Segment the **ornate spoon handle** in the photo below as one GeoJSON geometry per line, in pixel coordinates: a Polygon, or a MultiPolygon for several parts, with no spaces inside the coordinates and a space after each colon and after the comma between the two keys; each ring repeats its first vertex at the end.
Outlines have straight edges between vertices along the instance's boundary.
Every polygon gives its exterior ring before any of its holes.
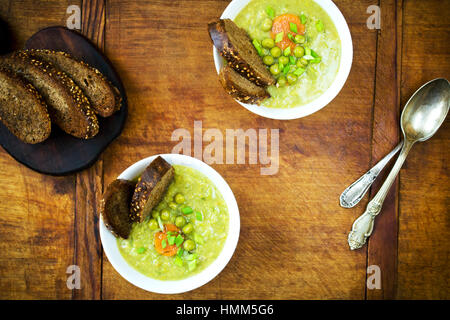
{"type": "Polygon", "coordinates": [[[351,231],[348,236],[348,243],[351,250],[359,249],[365,244],[367,239],[372,234],[375,217],[380,213],[384,201],[390,188],[402,166],[414,142],[405,140],[400,154],[387,178],[376,195],[368,204],[366,210],[354,223],[351,231]]]}
{"type": "Polygon", "coordinates": [[[363,197],[377,177],[381,171],[396,153],[401,149],[403,142],[400,142],[392,151],[381,160],[372,168],[346,189],[343,192],[340,197],[340,205],[345,208],[351,208],[355,206],[363,197]]]}

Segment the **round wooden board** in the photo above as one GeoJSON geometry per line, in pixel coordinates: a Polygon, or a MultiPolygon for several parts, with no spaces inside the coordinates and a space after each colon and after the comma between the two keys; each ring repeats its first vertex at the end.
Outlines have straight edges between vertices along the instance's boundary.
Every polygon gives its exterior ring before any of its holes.
{"type": "Polygon", "coordinates": [[[38,32],[28,39],[25,45],[25,49],[49,49],[57,51],[64,51],[96,68],[118,88],[122,97],[122,105],[120,110],[110,117],[106,118],[99,117],[100,132],[93,138],[86,140],[78,139],[67,134],[52,124],[52,134],[45,142],[33,145],[24,143],[18,139],[0,122],[0,145],[15,159],[26,166],[38,172],[51,175],[67,175],[84,169],[92,165],[103,151],[122,131],[127,115],[127,101],[125,91],[119,77],[106,57],[102,55],[92,43],[80,34],[63,27],[49,27],[38,32]]]}

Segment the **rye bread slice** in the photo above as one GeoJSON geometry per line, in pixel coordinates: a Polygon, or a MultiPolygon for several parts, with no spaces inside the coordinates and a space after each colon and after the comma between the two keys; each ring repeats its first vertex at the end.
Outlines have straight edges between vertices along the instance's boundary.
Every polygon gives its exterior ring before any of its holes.
{"type": "Polygon", "coordinates": [[[62,71],[53,66],[52,64],[41,60],[27,51],[17,51],[10,55],[1,59],[0,65],[20,75],[32,84],[42,96],[47,104],[51,120],[67,133],[79,138],[87,139],[96,135],[99,129],[98,120],[95,114],[91,108],[88,100],[79,87],[62,71]]]}
{"type": "Polygon", "coordinates": [[[76,59],[64,52],[59,52],[48,50],[40,50],[32,49],[31,52],[40,59],[50,62],[55,66],[66,73],[82,90],[89,100],[94,111],[99,115],[103,117],[110,116],[121,108],[121,98],[119,90],[114,86],[96,69],[85,63],[76,59]]]}
{"type": "Polygon", "coordinates": [[[160,156],[159,156],[150,163],[139,178],[131,201],[130,218],[132,222],[142,222],[150,214],[152,210],[162,199],[168,187],[173,180],[174,176],[174,168],[160,156]]]}
{"type": "Polygon", "coordinates": [[[135,183],[131,181],[120,179],[116,179],[107,187],[100,204],[100,211],[106,226],[114,235],[127,239],[131,231],[132,225],[129,216],[131,199],[135,188],[135,183]]]}
{"type": "Polygon", "coordinates": [[[262,101],[270,96],[267,91],[263,88],[256,85],[243,77],[233,69],[228,66],[224,66],[220,71],[219,76],[219,80],[226,91],[229,94],[234,98],[244,103],[255,104],[259,105],[262,101]]]}
{"type": "Polygon", "coordinates": [[[275,84],[275,80],[263,63],[261,58],[258,54],[252,43],[250,38],[245,30],[239,27],[230,19],[220,19],[220,20],[213,22],[208,25],[210,36],[214,45],[220,53],[227,61],[229,66],[252,82],[259,86],[267,86],[275,84]]]}
{"type": "Polygon", "coordinates": [[[25,143],[34,144],[41,142],[47,139],[51,132],[51,123],[46,105],[41,96],[31,84],[17,75],[6,69],[0,68],[0,119],[5,125],[14,135],[25,143]]]}

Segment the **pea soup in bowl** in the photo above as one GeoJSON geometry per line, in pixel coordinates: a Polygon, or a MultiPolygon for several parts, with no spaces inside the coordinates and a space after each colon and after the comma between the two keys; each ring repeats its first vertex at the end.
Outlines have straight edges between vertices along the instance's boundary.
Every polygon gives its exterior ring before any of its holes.
{"type": "MultiPolygon", "coordinates": [[[[240,224],[239,210],[233,194],[225,180],[213,169],[203,162],[191,157],[177,154],[165,154],[160,156],[174,168],[174,177],[161,200],[153,209],[151,214],[141,223],[133,223],[129,238],[116,237],[109,231],[102,216],[99,223],[101,240],[106,256],[118,273],[132,284],[145,290],[157,293],[170,294],[186,292],[202,286],[211,280],[223,270],[233,255],[239,238],[240,224]]],[[[118,179],[135,181],[150,163],[159,156],[153,156],[135,163],[119,175],[118,179]]]]}
{"type": "MultiPolygon", "coordinates": [[[[270,96],[259,105],[238,102],[251,112],[267,118],[286,120],[304,117],[318,111],[332,101],[343,87],[350,72],[353,55],[352,41],[348,26],[341,12],[331,0],[233,0],[222,14],[221,19],[232,19],[236,25],[246,31],[259,55],[275,79],[277,83],[266,88],[270,96]]],[[[215,66],[218,73],[226,62],[220,55],[218,50],[214,46],[213,51],[215,66]]]]}

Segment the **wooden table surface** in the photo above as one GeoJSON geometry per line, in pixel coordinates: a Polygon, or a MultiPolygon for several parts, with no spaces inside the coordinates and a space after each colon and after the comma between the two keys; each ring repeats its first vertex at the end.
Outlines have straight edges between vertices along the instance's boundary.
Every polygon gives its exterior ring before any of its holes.
{"type": "Polygon", "coordinates": [[[354,209],[344,209],[339,206],[338,198],[343,189],[390,151],[399,141],[398,121],[401,107],[421,84],[436,77],[450,78],[450,1],[390,0],[335,0],[350,26],[354,49],[352,70],[343,90],[325,109],[305,118],[288,121],[266,119],[250,113],[228,97],[217,80],[206,23],[219,17],[229,2],[224,0],[185,0],[121,1],[117,0],[67,1],[0,0],[0,18],[7,22],[12,32],[14,48],[22,48],[27,37],[47,26],[66,25],[68,5],[79,5],[82,12],[81,32],[105,52],[121,76],[128,95],[129,117],[122,135],[110,145],[93,167],[73,175],[61,177],[46,176],[32,171],[12,159],[4,150],[0,148],[0,298],[5,299],[366,299],[450,299],[450,264],[449,175],[448,166],[450,131],[448,120],[432,139],[414,147],[387,199],[368,245],[357,251],[350,251],[347,244],[347,234],[355,218],[364,211],[369,195],[354,209]],[[195,120],[201,120],[203,129],[216,128],[224,134],[226,129],[279,129],[279,172],[274,175],[260,175],[261,164],[212,164],[227,181],[235,194],[241,213],[241,231],[239,244],[231,261],[219,276],[201,288],[184,294],[163,296],[146,292],[131,285],[114,270],[103,252],[99,237],[97,204],[106,185],[128,166],[145,157],[159,153],[170,153],[177,142],[171,140],[172,131],[184,127],[192,134],[195,120]],[[374,4],[381,6],[381,30],[369,30],[366,25],[368,7],[374,4]],[[76,264],[81,269],[81,290],[69,290],[66,285],[68,266],[76,264]],[[367,268],[373,265],[380,266],[382,289],[371,289],[366,284],[367,268]]]}

